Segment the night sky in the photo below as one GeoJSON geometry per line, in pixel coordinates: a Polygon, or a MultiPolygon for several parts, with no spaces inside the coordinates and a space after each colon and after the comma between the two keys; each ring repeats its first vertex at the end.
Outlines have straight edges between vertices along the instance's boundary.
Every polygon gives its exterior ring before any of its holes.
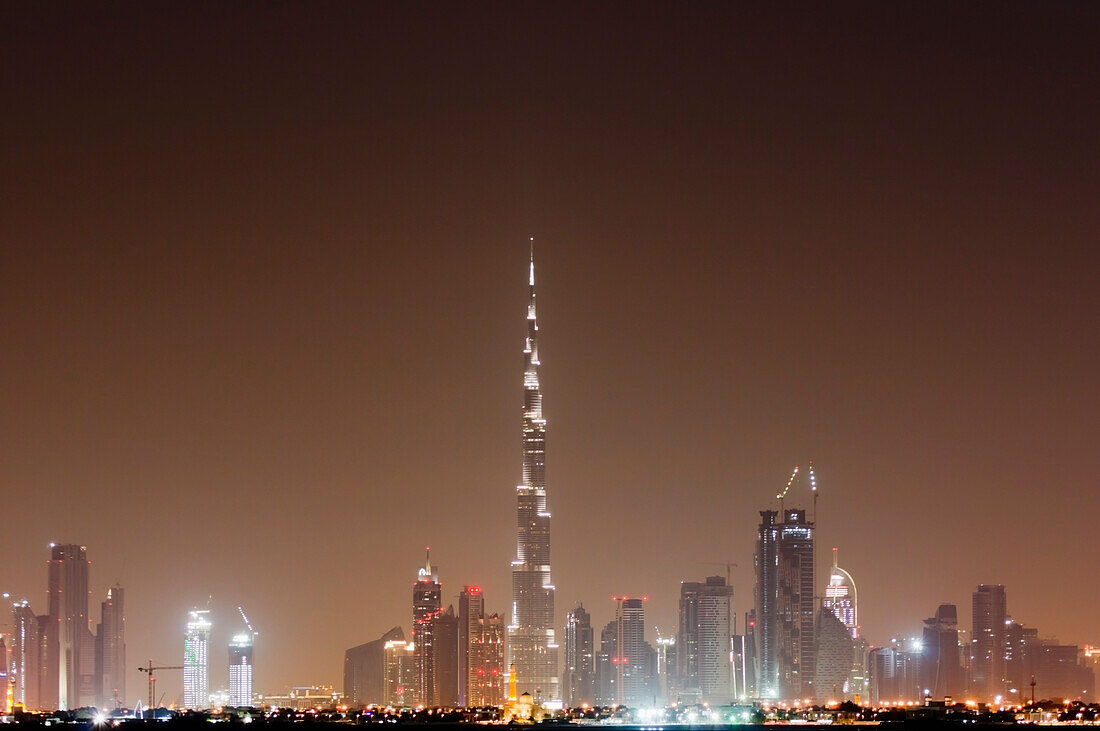
{"type": "MultiPolygon", "coordinates": [[[[145,695],[141,661],[179,662],[186,611],[213,599],[212,689],[225,686],[225,644],[242,603],[257,629],[256,691],[281,693],[289,684],[342,683],[343,650],[411,621],[411,586],[428,544],[450,602],[467,582],[483,585],[489,610],[508,610],[520,449],[527,237],[535,238],[558,616],[582,600],[599,627],[613,616],[612,594],[649,595],[647,622],[674,633],[679,582],[726,571],[708,563],[732,560],[738,614],[752,606],[755,525],[794,465],[814,461],[819,483],[819,585],[833,545],[858,584],[863,635],[876,644],[915,630],[940,602],[957,602],[965,628],[976,583],[1006,583],[1011,615],[1067,643],[1100,643],[1097,467],[1100,184],[1100,6],[1084,3],[752,4],[213,3],[3,4],[0,14],[0,492],[4,497],[0,586],[44,613],[48,542],[81,542],[92,556],[93,616],[114,580],[127,588],[128,704],[145,695]]],[[[159,687],[174,701],[183,679],[164,672],[159,687]]]]}

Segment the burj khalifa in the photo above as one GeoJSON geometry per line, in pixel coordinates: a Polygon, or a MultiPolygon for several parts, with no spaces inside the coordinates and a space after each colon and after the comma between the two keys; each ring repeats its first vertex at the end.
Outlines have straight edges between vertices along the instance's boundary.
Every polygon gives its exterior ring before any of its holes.
{"type": "Polygon", "coordinates": [[[518,692],[530,692],[536,701],[560,700],[558,669],[558,647],[555,640],[554,619],[554,587],[551,582],[550,551],[550,514],[547,504],[545,472],[545,441],[546,421],[543,416],[539,377],[538,330],[536,311],[535,277],[532,240],[529,279],[530,292],[527,315],[527,333],[524,351],[524,400],[522,424],[522,483],[516,487],[517,503],[517,555],[512,564],[512,615],[507,631],[507,666],[514,669],[518,692]]]}

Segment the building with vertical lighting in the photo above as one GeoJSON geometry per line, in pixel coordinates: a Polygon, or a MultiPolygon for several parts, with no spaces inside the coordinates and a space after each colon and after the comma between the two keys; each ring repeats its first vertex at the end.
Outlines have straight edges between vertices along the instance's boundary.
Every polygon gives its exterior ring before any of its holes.
{"type": "Polygon", "coordinates": [[[101,708],[111,708],[126,704],[126,652],[125,637],[124,590],[116,584],[108,590],[106,598],[101,604],[101,618],[95,638],[96,655],[95,666],[97,705],[101,708]]]}
{"type": "Polygon", "coordinates": [[[971,670],[972,690],[978,698],[984,701],[1005,694],[1006,624],[1008,619],[1005,587],[1001,585],[989,585],[981,584],[972,595],[973,625],[971,670]]]}
{"type": "Polygon", "coordinates": [[[793,700],[814,697],[813,678],[815,667],[815,621],[814,524],[807,520],[806,511],[801,509],[786,509],[782,515],[773,510],[762,510],[755,556],[756,581],[757,653],[759,660],[758,692],[762,698],[793,700]]]}
{"type": "Polygon", "coordinates": [[[441,612],[441,595],[442,587],[438,580],[437,568],[430,564],[430,552],[426,559],[426,564],[418,570],[417,580],[413,588],[413,633],[415,676],[414,684],[416,703],[426,707],[437,706],[436,679],[435,621],[441,612]]]}
{"type": "Polygon", "coordinates": [[[183,679],[184,683],[184,707],[190,709],[205,709],[209,703],[209,682],[208,678],[209,662],[209,642],[211,629],[210,610],[191,610],[189,614],[184,641],[183,679]]]}
{"type": "Polygon", "coordinates": [[[859,637],[858,624],[858,608],[856,587],[854,581],[849,573],[838,566],[838,549],[833,547],[833,561],[830,569],[828,583],[825,588],[822,606],[832,612],[844,625],[853,639],[859,637]]]}
{"type": "Polygon", "coordinates": [[[44,709],[40,702],[40,687],[41,677],[40,666],[41,644],[39,638],[39,620],[30,607],[26,599],[13,603],[12,613],[11,678],[14,682],[13,695],[13,703],[22,704],[27,711],[44,709]]]}
{"type": "Polygon", "coordinates": [[[228,645],[228,659],[229,705],[236,707],[251,707],[253,702],[253,633],[247,632],[234,635],[228,645]]]}
{"type": "Polygon", "coordinates": [[[682,582],[680,588],[679,617],[679,632],[677,638],[677,688],[684,697],[696,697],[702,702],[717,705],[733,701],[731,640],[733,632],[731,608],[733,589],[722,576],[706,577],[705,582],[682,582]]]}
{"type": "Polygon", "coordinates": [[[90,626],[89,603],[89,574],[90,564],[85,547],[73,544],[51,544],[51,557],[48,564],[48,585],[49,615],[57,624],[58,709],[72,709],[95,705],[96,701],[95,676],[95,641],[90,626]]]}
{"type": "Polygon", "coordinates": [[[558,652],[554,626],[554,587],[551,580],[550,544],[550,514],[547,502],[545,466],[545,443],[546,421],[543,414],[539,375],[538,328],[536,316],[535,274],[532,243],[529,271],[529,299],[527,311],[527,332],[524,351],[524,401],[522,425],[522,482],[517,488],[517,542],[516,557],[512,564],[512,616],[507,631],[506,664],[511,668],[514,664],[518,692],[530,692],[536,701],[560,700],[558,652]]]}
{"type": "Polygon", "coordinates": [[[567,707],[578,707],[584,704],[595,704],[594,671],[595,654],[594,649],[594,634],[589,613],[584,609],[583,604],[579,604],[566,614],[566,623],[564,629],[564,651],[563,700],[567,707]]]}

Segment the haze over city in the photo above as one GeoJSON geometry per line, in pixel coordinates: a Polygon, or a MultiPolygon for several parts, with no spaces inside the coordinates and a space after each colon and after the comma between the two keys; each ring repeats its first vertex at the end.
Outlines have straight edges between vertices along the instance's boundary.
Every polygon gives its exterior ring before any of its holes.
{"type": "MultiPolygon", "coordinates": [[[[730,571],[737,617],[753,606],[756,528],[796,463],[816,468],[819,585],[834,547],[859,586],[861,635],[877,645],[912,632],[943,603],[958,603],[963,627],[977,584],[1005,584],[1011,614],[1070,644],[1100,643],[1098,557],[1090,525],[1100,505],[1091,458],[1100,428],[1095,241],[1100,233],[1098,18],[1094,5],[1003,4],[954,6],[537,5],[15,6],[0,9],[4,158],[0,187],[0,485],[9,498],[0,589],[44,609],[50,542],[87,546],[94,608],[113,583],[125,586],[129,696],[143,697],[142,661],[179,662],[188,609],[212,609],[211,687],[225,685],[224,643],[241,628],[238,604],[256,625],[256,688],[275,693],[295,684],[341,685],[344,650],[411,621],[410,591],[429,545],[447,606],[466,583],[481,585],[488,611],[510,612],[521,441],[530,236],[538,266],[539,350],[557,625],[581,601],[600,627],[614,615],[613,595],[647,596],[646,624],[675,632],[680,583],[730,571]]],[[[181,676],[163,676],[166,697],[182,696],[181,676]]]]}

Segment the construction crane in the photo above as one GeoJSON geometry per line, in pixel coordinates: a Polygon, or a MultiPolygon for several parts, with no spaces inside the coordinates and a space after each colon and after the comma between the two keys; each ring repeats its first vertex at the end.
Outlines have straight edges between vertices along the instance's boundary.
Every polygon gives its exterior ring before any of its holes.
{"type": "Polygon", "coordinates": [[[147,673],[149,686],[148,706],[151,711],[155,707],[156,695],[155,697],[156,680],[154,671],[183,669],[183,666],[153,666],[153,659],[149,659],[148,666],[143,667],[139,667],[139,671],[147,673]]]}
{"type": "Polygon", "coordinates": [[[727,560],[723,562],[703,561],[698,561],[697,563],[702,565],[723,566],[726,568],[726,586],[732,586],[731,579],[732,573],[731,571],[733,567],[738,567],[738,563],[727,560]]]}
{"type": "MultiPolygon", "coordinates": [[[[807,477],[813,498],[813,505],[812,509],[811,522],[816,522],[816,507],[818,494],[815,475],[812,460],[808,464],[808,472],[807,477]]],[[[799,475],[800,467],[796,465],[793,470],[785,486],[776,496],[779,502],[779,508],[780,516],[783,516],[783,502],[786,496],[799,475]]]]}
{"type": "Polygon", "coordinates": [[[243,610],[243,606],[238,606],[238,610],[243,620],[245,625],[249,632],[253,637],[258,636],[258,632],[255,631],[249,621],[243,610]]]}

